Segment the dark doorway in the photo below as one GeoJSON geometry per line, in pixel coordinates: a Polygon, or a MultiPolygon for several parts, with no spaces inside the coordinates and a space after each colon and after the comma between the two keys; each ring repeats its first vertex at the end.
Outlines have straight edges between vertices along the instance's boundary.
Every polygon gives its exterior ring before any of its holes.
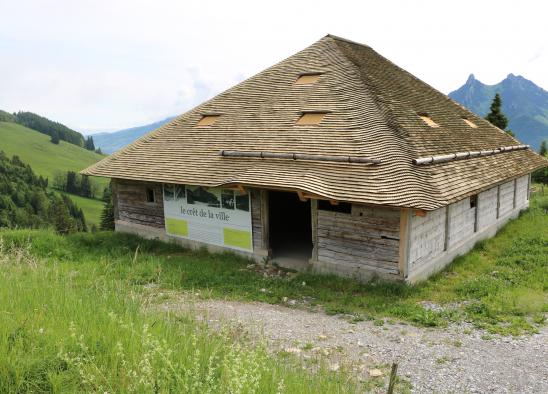
{"type": "Polygon", "coordinates": [[[312,251],[311,206],[309,199],[305,202],[301,201],[296,192],[287,192],[269,191],[269,242],[272,253],[272,259],[285,259],[308,261],[311,257],[312,251]]]}

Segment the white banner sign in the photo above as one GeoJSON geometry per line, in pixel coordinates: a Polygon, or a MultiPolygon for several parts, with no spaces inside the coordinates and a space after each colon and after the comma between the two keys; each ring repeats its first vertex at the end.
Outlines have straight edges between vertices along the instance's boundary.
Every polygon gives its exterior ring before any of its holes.
{"type": "Polygon", "coordinates": [[[218,188],[207,188],[199,186],[164,184],[163,188],[164,198],[164,204],[165,226],[167,234],[174,236],[239,250],[252,251],[252,234],[250,196],[233,190],[218,188]]]}

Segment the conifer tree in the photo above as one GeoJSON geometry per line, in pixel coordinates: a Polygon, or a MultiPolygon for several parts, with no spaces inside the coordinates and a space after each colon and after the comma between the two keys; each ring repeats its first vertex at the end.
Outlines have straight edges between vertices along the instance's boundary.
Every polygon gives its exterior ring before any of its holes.
{"type": "Polygon", "coordinates": [[[53,130],[51,134],[51,139],[50,141],[54,144],[59,144],[60,141],[59,134],[56,130],[53,130]]]}
{"type": "Polygon", "coordinates": [[[505,130],[508,124],[508,120],[502,111],[501,106],[502,108],[502,100],[498,92],[496,94],[490,107],[490,113],[484,118],[494,125],[500,129],[505,130]]]}
{"type": "Polygon", "coordinates": [[[88,136],[86,140],[85,141],[84,145],[85,149],[92,151],[95,151],[95,147],[94,142],[92,136],[88,136]]]}
{"type": "Polygon", "coordinates": [[[540,146],[539,150],[539,154],[544,157],[547,156],[548,150],[547,144],[547,140],[543,140],[540,146]]]}
{"type": "Polygon", "coordinates": [[[104,189],[103,200],[105,203],[101,216],[101,221],[100,226],[101,230],[113,231],[115,228],[114,207],[112,199],[111,185],[110,185],[104,189]]]}

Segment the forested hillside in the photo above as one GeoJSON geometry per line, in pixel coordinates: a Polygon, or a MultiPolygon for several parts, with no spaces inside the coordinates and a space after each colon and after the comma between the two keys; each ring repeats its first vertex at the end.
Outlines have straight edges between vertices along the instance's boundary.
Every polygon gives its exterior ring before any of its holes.
{"type": "Polygon", "coordinates": [[[66,196],[57,194],[47,188],[48,180],[41,176],[36,175],[28,164],[23,163],[18,156],[8,157],[4,152],[0,151],[0,228],[16,228],[20,227],[33,228],[54,227],[59,233],[69,233],[77,231],[83,231],[87,230],[83,212],[66,196]]]}
{"type": "MultiPolygon", "coordinates": [[[[72,192],[55,184],[57,184],[60,177],[67,177],[68,172],[77,172],[102,159],[104,156],[63,141],[57,145],[51,143],[48,136],[14,123],[6,122],[0,122],[0,150],[4,151],[10,157],[16,155],[24,162],[30,165],[34,172],[38,175],[48,179],[48,187],[56,187],[62,191],[72,192]]],[[[98,199],[102,197],[104,189],[108,184],[109,180],[104,178],[90,178],[91,187],[95,192],[95,199],[71,196],[84,211],[88,224],[99,224],[101,211],[104,204],[98,199]]]]}
{"type": "Polygon", "coordinates": [[[58,141],[65,141],[71,144],[93,151],[95,150],[92,138],[85,139],[82,134],[58,122],[53,121],[31,112],[19,112],[11,114],[0,110],[0,122],[9,122],[16,123],[49,136],[54,143],[58,143],[58,141]]]}

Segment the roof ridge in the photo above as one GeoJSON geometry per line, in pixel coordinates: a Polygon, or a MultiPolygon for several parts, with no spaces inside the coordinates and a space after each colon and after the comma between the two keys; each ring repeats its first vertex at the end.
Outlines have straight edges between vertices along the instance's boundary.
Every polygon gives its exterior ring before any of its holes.
{"type": "MultiPolygon", "coordinates": [[[[391,102],[384,99],[382,92],[378,87],[374,78],[359,66],[357,60],[349,58],[348,54],[337,45],[338,50],[344,58],[348,60],[362,77],[362,82],[366,91],[369,89],[373,91],[371,97],[374,103],[378,106],[380,115],[383,117],[389,129],[393,131],[394,139],[400,146],[404,150],[411,156],[415,158],[419,157],[419,153],[417,148],[413,142],[408,136],[408,131],[395,120],[396,117],[391,107],[391,102]]],[[[375,51],[372,47],[339,37],[328,35],[332,39],[353,45],[357,45],[371,51],[384,60],[389,62],[401,69],[389,60],[375,51]]],[[[431,191],[435,190],[439,200],[443,200],[443,194],[437,183],[429,179],[422,181],[415,176],[417,183],[427,183],[431,191]]]]}
{"type": "Polygon", "coordinates": [[[331,34],[328,33],[325,37],[328,37],[333,39],[336,40],[348,43],[353,44],[372,49],[369,45],[355,41],[339,36],[331,34]]]}

